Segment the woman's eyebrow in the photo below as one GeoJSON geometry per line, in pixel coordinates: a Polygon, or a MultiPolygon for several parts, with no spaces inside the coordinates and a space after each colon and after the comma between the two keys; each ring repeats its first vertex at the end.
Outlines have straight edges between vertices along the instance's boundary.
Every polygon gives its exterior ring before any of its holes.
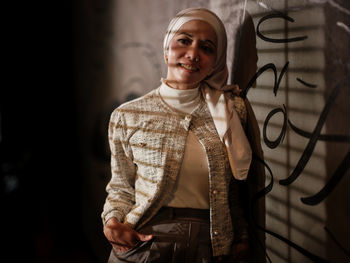
{"type": "Polygon", "coordinates": [[[179,35],[181,35],[182,34],[192,38],[193,36],[193,35],[187,32],[180,32],[179,35]]]}

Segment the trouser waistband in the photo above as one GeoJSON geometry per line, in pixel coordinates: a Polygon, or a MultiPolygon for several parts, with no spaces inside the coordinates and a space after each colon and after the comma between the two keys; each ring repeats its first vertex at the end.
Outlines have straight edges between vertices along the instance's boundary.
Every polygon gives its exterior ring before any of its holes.
{"type": "Polygon", "coordinates": [[[210,213],[209,209],[205,209],[187,208],[164,207],[162,207],[159,211],[156,218],[169,219],[187,219],[191,220],[191,219],[209,222],[210,218],[210,213]]]}

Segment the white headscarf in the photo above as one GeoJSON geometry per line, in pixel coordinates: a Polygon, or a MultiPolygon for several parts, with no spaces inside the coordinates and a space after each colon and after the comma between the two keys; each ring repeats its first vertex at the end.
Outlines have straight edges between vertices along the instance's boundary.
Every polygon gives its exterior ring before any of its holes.
{"type": "Polygon", "coordinates": [[[226,146],[231,169],[235,178],[239,180],[243,180],[247,178],[248,173],[252,157],[251,149],[237,113],[234,108],[233,101],[229,93],[225,92],[231,90],[233,91],[238,89],[238,85],[227,85],[228,71],[226,61],[227,39],[225,28],[222,22],[217,15],[207,9],[201,8],[189,8],[178,13],[171,21],[168,27],[163,43],[164,53],[164,57],[166,56],[171,40],[183,24],[192,20],[201,20],[210,24],[216,33],[217,37],[217,57],[212,72],[207,78],[202,81],[202,90],[220,138],[226,146]]]}

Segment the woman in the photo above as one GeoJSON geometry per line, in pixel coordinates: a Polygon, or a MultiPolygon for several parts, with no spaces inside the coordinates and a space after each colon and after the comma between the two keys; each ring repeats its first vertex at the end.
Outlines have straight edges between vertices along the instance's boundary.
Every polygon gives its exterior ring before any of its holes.
{"type": "Polygon", "coordinates": [[[248,242],[247,225],[240,207],[238,181],[246,179],[251,161],[251,150],[243,129],[246,117],[244,100],[234,94],[240,91],[234,86],[227,86],[226,46],[227,42],[224,25],[216,15],[207,9],[199,8],[191,8],[182,11],[170,22],[164,41],[164,56],[168,69],[167,78],[163,79],[161,86],[142,97],[122,105],[112,113],[109,129],[109,136],[111,151],[112,178],[107,187],[108,194],[102,215],[105,236],[113,246],[109,262],[220,262],[227,260],[238,262],[248,254],[248,242]]]}

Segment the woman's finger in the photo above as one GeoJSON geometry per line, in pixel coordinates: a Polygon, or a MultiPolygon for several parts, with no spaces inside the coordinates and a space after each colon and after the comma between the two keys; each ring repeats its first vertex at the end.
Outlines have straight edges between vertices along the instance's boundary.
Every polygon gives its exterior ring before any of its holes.
{"type": "Polygon", "coordinates": [[[137,234],[138,239],[141,241],[148,241],[152,239],[153,237],[153,235],[147,235],[136,232],[137,234]]]}

